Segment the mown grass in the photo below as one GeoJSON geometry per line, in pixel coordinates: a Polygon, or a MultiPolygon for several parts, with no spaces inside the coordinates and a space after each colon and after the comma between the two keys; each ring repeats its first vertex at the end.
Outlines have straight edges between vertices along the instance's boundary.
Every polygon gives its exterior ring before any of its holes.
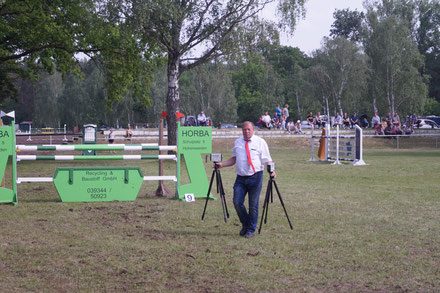
{"type": "MultiPolygon", "coordinates": [[[[145,183],[136,202],[86,203],[61,203],[55,190],[50,184],[19,184],[19,206],[0,205],[1,222],[0,239],[0,275],[2,292],[293,292],[400,292],[404,291],[437,292],[440,288],[439,270],[440,266],[440,207],[439,192],[440,150],[434,148],[396,149],[393,140],[368,140],[364,156],[367,166],[336,166],[321,162],[307,162],[311,154],[306,147],[308,140],[270,140],[272,156],[277,165],[277,182],[293,225],[290,230],[278,197],[270,205],[268,223],[262,227],[262,233],[249,240],[237,236],[240,226],[231,201],[234,169],[221,169],[231,219],[224,224],[220,201],[209,201],[205,221],[201,221],[204,199],[190,203],[147,195],[155,190],[157,183],[145,183]]],[[[61,163],[19,162],[20,176],[53,175],[54,168],[61,163]]],[[[228,157],[231,140],[214,142],[214,150],[222,152],[228,157]]],[[[151,162],[142,162],[143,173],[157,173],[157,165],[151,162]]],[[[261,199],[262,204],[268,178],[266,174],[261,199]]],[[[211,176],[211,163],[205,163],[207,174],[211,176]]],[[[166,163],[166,168],[172,175],[173,163],[166,163]]]]}

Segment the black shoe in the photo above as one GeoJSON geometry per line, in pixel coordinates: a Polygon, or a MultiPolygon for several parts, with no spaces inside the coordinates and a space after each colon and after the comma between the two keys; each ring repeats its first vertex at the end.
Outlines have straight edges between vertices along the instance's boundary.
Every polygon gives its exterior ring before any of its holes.
{"type": "Polygon", "coordinates": [[[247,232],[247,228],[246,227],[242,227],[242,228],[239,233],[240,236],[245,236],[245,235],[247,232]]]}
{"type": "Polygon", "coordinates": [[[245,232],[247,233],[243,236],[248,239],[253,237],[254,235],[254,233],[252,232],[245,232]]]}

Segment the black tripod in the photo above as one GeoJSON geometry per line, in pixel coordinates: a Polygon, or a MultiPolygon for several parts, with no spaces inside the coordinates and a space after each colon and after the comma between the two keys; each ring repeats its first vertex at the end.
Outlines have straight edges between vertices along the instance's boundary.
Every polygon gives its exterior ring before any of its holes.
{"type": "Polygon", "coordinates": [[[258,232],[260,235],[262,225],[263,223],[263,218],[265,224],[267,223],[267,219],[269,203],[269,198],[271,203],[273,203],[273,185],[275,186],[279,199],[283,208],[289,224],[291,229],[293,230],[293,228],[290,220],[288,215],[283,201],[277,185],[275,180],[271,175],[270,178],[268,182],[267,189],[264,202],[262,215],[261,217],[260,224],[258,232]]]}
{"type": "Polygon", "coordinates": [[[224,217],[224,221],[227,222],[227,218],[229,218],[229,215],[225,198],[225,193],[223,187],[220,171],[216,163],[212,174],[208,191],[206,196],[206,200],[202,216],[202,220],[204,220],[204,218],[212,186],[214,178],[215,177],[216,179],[217,193],[219,193],[222,204],[223,213],[224,217]]]}

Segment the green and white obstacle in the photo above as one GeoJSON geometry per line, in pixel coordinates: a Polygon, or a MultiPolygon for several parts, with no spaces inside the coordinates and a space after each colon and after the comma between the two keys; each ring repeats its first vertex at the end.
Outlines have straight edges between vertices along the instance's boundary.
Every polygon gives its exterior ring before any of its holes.
{"type": "Polygon", "coordinates": [[[13,178],[12,189],[0,188],[0,203],[10,203],[17,204],[17,184],[22,183],[53,182],[62,201],[67,202],[121,201],[135,200],[143,181],[153,180],[158,181],[171,180],[176,182],[176,198],[184,200],[190,194],[192,198],[205,197],[209,186],[201,155],[201,153],[212,153],[212,135],[211,128],[189,127],[178,127],[178,140],[181,146],[160,146],[156,144],[141,144],[125,145],[121,144],[57,145],[15,145],[15,126],[13,121],[11,126],[0,127],[0,177],[4,178],[7,161],[11,156],[13,178]],[[37,161],[35,160],[78,161],[127,160],[176,160],[176,174],[172,176],[143,176],[139,167],[73,167],[57,168],[54,177],[17,177],[17,162],[24,161],[37,161]],[[15,153],[22,151],[85,151],[83,150],[106,151],[144,151],[148,150],[167,151],[175,151],[176,155],[100,155],[92,156],[70,155],[21,155],[15,153]],[[180,157],[184,156],[190,184],[180,185],[180,157]]]}
{"type": "MultiPolygon", "coordinates": [[[[16,184],[22,183],[53,182],[62,201],[67,202],[110,201],[128,201],[135,200],[143,181],[156,180],[171,180],[177,182],[177,174],[174,176],[143,176],[139,167],[90,167],[82,168],[73,167],[69,168],[57,168],[54,177],[16,177],[16,184]]],[[[137,151],[152,150],[177,151],[177,146],[160,146],[156,144],[123,145],[119,144],[98,145],[86,144],[81,145],[16,145],[16,151],[137,151]]],[[[25,161],[47,160],[66,161],[92,161],[115,160],[173,160],[177,161],[177,155],[97,155],[93,156],[75,155],[16,155],[16,162],[25,161]]]]}
{"type": "Polygon", "coordinates": [[[121,144],[97,144],[92,146],[82,145],[17,145],[16,148],[17,150],[28,151],[74,151],[93,150],[100,151],[104,150],[109,151],[113,150],[122,151],[143,151],[143,150],[176,151],[178,147],[174,146],[160,146],[154,143],[149,143],[147,144],[133,144],[129,145],[121,144]]]}
{"type": "Polygon", "coordinates": [[[336,135],[332,135],[331,125],[327,124],[325,130],[326,135],[314,135],[312,128],[311,141],[311,157],[308,161],[317,161],[314,157],[314,151],[315,143],[314,139],[325,139],[324,153],[325,152],[323,161],[334,161],[333,165],[340,165],[342,160],[343,161],[351,162],[354,166],[366,165],[363,159],[363,132],[362,128],[355,124],[354,135],[341,135],[340,132],[339,125],[336,126],[336,135]]]}

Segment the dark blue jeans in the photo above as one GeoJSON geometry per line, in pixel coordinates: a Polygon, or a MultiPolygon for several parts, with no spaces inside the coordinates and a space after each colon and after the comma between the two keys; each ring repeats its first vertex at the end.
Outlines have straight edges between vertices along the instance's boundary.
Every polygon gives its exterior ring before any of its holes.
{"type": "Polygon", "coordinates": [[[248,232],[254,233],[256,229],[258,220],[258,210],[259,198],[262,186],[263,172],[264,171],[260,171],[251,176],[239,176],[238,174],[234,184],[234,188],[233,203],[241,223],[243,227],[246,227],[248,232]],[[248,194],[249,208],[249,213],[246,209],[244,202],[246,196],[246,192],[248,194]]]}

